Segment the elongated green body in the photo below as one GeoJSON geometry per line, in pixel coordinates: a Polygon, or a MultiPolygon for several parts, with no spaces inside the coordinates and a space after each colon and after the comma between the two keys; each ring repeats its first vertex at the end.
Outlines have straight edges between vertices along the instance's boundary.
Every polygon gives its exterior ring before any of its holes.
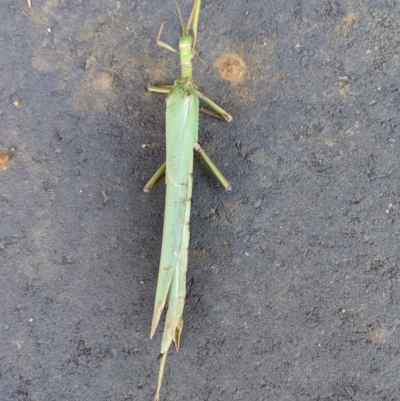
{"type": "Polygon", "coordinates": [[[161,353],[166,352],[175,336],[176,328],[182,315],[186,291],[186,273],[188,260],[189,226],[192,190],[193,152],[198,136],[198,125],[199,103],[197,92],[191,81],[186,83],[177,83],[168,95],[166,113],[166,195],[162,246],[158,280],[153,317],[152,335],[159,321],[165,302],[168,301],[168,309],[162,342],[161,353]]]}
{"type": "Polygon", "coordinates": [[[166,161],[157,171],[144,187],[144,191],[148,192],[165,172],[166,180],[166,195],[162,244],[157,286],[150,337],[154,336],[164,308],[168,305],[160,353],[160,367],[155,401],[159,400],[160,392],[167,353],[172,342],[178,351],[183,324],[182,314],[184,307],[186,292],[186,274],[188,262],[189,230],[193,175],[193,152],[197,151],[227,190],[231,188],[230,184],[223,176],[198,143],[199,97],[204,101],[226,120],[231,121],[232,117],[217,105],[198,91],[192,77],[192,59],[195,54],[194,46],[196,39],[201,0],[194,0],[192,9],[186,28],[185,26],[176,0],[183,33],[179,41],[179,51],[160,41],[160,37],[165,20],[162,22],[157,39],[157,44],[172,51],[179,52],[181,64],[181,76],[172,86],[160,87],[151,86],[147,89],[155,92],[168,93],[166,112],[166,161]],[[189,33],[191,24],[193,24],[193,40],[189,33]]]}

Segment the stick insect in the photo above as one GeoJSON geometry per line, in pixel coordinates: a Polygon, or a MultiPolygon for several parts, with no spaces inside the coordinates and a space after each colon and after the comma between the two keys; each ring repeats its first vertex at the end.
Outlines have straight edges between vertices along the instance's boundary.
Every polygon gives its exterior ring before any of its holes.
{"type": "Polygon", "coordinates": [[[216,116],[220,116],[229,122],[233,118],[225,111],[201,93],[193,81],[192,72],[192,60],[196,53],[195,48],[201,0],[195,0],[186,27],[179,7],[178,0],[175,1],[182,29],[182,35],[179,40],[179,51],[160,40],[163,28],[166,20],[162,21],[156,40],[158,45],[171,51],[179,53],[181,65],[181,74],[172,86],[149,86],[148,91],[168,94],[166,104],[166,160],[146,184],[143,190],[147,193],[165,173],[166,185],[166,195],[161,255],[150,338],[154,335],[164,308],[168,304],[164,330],[161,344],[159,373],[155,401],[159,400],[165,364],[168,350],[173,340],[177,351],[179,349],[180,337],[183,326],[183,319],[182,315],[186,296],[186,274],[188,261],[189,227],[192,189],[193,151],[199,154],[225,188],[230,191],[231,186],[198,143],[199,97],[218,114],[207,111],[216,116]],[[193,38],[189,35],[192,26],[193,38]]]}

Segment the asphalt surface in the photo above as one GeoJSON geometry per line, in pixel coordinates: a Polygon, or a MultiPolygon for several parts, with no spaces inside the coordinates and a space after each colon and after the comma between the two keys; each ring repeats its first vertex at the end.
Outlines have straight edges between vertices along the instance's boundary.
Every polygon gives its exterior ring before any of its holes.
{"type": "MultiPolygon", "coordinates": [[[[392,0],[290,0],[282,2],[206,1],[202,4],[194,76],[202,91],[232,114],[234,120],[229,124],[206,115],[200,115],[200,143],[232,183],[232,191],[226,193],[200,159],[195,161],[187,303],[180,352],[169,352],[162,395],[163,400],[371,401],[400,399],[400,254],[399,245],[400,174],[399,163],[400,101],[399,66],[400,1],[392,0]]],[[[161,183],[148,195],[141,188],[165,158],[165,96],[146,92],[146,85],[172,83],[179,73],[177,55],[157,46],[154,40],[162,18],[169,18],[161,39],[175,47],[181,30],[173,1],[33,1],[31,10],[25,1],[3,0],[0,7],[0,401],[104,401],[153,400],[156,384],[161,327],[152,341],[149,336],[160,251],[165,184],[161,183]]],[[[184,17],[188,15],[192,2],[181,0],[184,17]]]]}

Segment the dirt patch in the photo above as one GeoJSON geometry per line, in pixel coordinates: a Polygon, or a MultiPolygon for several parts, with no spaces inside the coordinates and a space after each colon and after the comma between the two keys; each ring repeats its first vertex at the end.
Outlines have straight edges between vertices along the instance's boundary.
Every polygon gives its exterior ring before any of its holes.
{"type": "Polygon", "coordinates": [[[10,155],[7,153],[3,154],[0,154],[0,164],[7,164],[10,160],[10,155]]]}
{"type": "Polygon", "coordinates": [[[385,328],[381,326],[380,322],[375,322],[371,324],[367,324],[367,329],[368,331],[366,337],[366,342],[369,344],[373,344],[378,347],[380,347],[386,344],[387,342],[387,332],[385,328]]]}
{"type": "Polygon", "coordinates": [[[222,78],[236,84],[242,82],[244,79],[247,67],[243,60],[240,57],[240,56],[234,53],[227,53],[219,58],[216,65],[222,78]]]}
{"type": "Polygon", "coordinates": [[[351,12],[344,17],[336,27],[336,34],[337,34],[343,37],[347,37],[349,30],[352,28],[358,17],[358,13],[356,12],[351,12]]]}

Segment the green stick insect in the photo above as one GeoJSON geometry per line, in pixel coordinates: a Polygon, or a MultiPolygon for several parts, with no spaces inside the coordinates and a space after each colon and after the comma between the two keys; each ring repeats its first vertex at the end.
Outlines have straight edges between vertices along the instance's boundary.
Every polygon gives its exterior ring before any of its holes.
{"type": "MultiPolygon", "coordinates": [[[[162,21],[157,38],[157,44],[180,55],[181,67],[181,75],[175,82],[173,86],[149,86],[148,91],[168,94],[166,105],[166,162],[161,166],[144,187],[144,192],[148,192],[165,173],[166,183],[166,195],[161,256],[150,337],[154,336],[157,327],[166,302],[168,306],[161,346],[159,375],[155,401],[159,401],[164,368],[169,347],[173,341],[178,351],[183,324],[182,316],[186,293],[186,274],[188,261],[189,227],[192,189],[193,151],[197,152],[227,190],[231,190],[231,185],[223,176],[198,143],[199,98],[217,112],[216,116],[221,116],[228,121],[232,120],[231,116],[199,91],[192,78],[192,60],[196,53],[195,47],[201,0],[195,0],[186,27],[177,0],[175,0],[182,28],[182,35],[179,40],[179,51],[159,40],[166,20],[162,21]],[[193,39],[189,34],[192,23],[193,39]]],[[[210,111],[207,113],[216,114],[210,111]]]]}

